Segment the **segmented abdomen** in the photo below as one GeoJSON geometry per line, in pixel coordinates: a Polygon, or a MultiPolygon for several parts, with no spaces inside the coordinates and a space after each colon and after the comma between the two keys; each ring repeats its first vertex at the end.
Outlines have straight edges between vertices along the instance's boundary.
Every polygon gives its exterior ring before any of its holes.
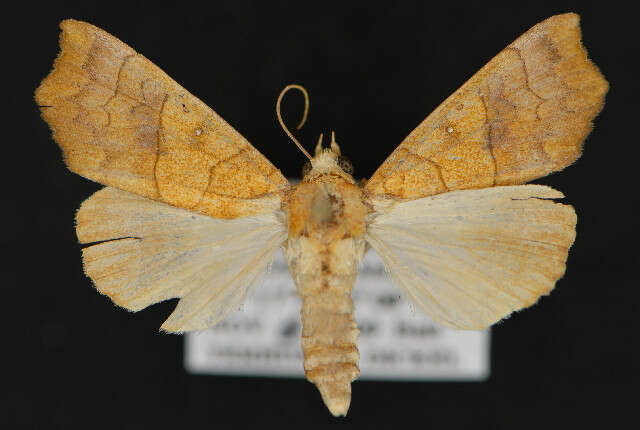
{"type": "Polygon", "coordinates": [[[358,265],[365,253],[364,224],[366,209],[362,201],[362,193],[356,185],[337,174],[327,174],[308,182],[304,181],[296,187],[288,202],[289,236],[283,248],[284,254],[298,291],[302,298],[302,345],[304,356],[304,366],[307,378],[317,386],[325,403],[333,415],[346,415],[351,399],[351,383],[359,374],[358,364],[359,356],[356,344],[358,331],[354,318],[354,307],[351,294],[357,275],[358,265]]]}
{"type": "Polygon", "coordinates": [[[350,288],[333,288],[327,279],[325,287],[303,296],[301,316],[302,324],[302,347],[304,355],[304,367],[307,378],[317,386],[326,405],[334,415],[345,415],[349,407],[351,395],[351,383],[359,374],[359,354],[356,343],[359,332],[354,319],[354,305],[350,294],[355,275],[352,280],[340,280],[344,282],[350,282],[350,288]]]}

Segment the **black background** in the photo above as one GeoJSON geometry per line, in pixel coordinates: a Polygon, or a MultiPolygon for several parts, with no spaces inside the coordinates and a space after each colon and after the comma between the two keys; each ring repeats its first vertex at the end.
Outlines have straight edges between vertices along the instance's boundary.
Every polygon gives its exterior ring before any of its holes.
{"type": "MultiPolygon", "coordinates": [[[[637,212],[638,78],[631,58],[637,55],[637,29],[629,12],[609,2],[554,2],[554,7],[535,3],[499,8],[486,2],[430,4],[426,2],[330,3],[174,2],[169,6],[131,1],[120,6],[112,3],[71,5],[57,2],[4,17],[6,67],[10,81],[4,81],[5,129],[2,200],[4,223],[3,246],[8,255],[3,260],[3,357],[10,359],[1,369],[0,418],[12,427],[61,428],[171,428],[320,427],[324,426],[445,428],[608,427],[636,422],[637,354],[634,350],[638,292],[637,212]],[[536,181],[562,190],[578,213],[578,236],[569,256],[567,273],[550,296],[531,309],[518,313],[493,329],[491,376],[485,383],[354,382],[351,408],[346,418],[331,418],[314,386],[303,380],[192,376],[183,369],[183,338],[158,333],[158,327],[174,307],[175,301],[160,304],[136,314],[114,307],[107,298],[97,293],[83,273],[72,219],[81,202],[101,187],[67,171],[33,100],[32,92],[49,71],[57,51],[58,21],[70,17],[91,22],[128,43],[218,112],[288,176],[296,176],[305,159],[276,124],[273,105],[280,90],[288,83],[304,84],[312,97],[309,122],[297,135],[310,151],[320,133],[335,130],[343,152],[353,160],[357,177],[368,177],[404,137],[445,98],[506,45],[536,23],[552,15],[569,11],[581,13],[585,46],[611,84],[606,105],[586,143],[583,158],[564,171],[536,181]]],[[[296,124],[303,102],[293,93],[284,100],[285,121],[296,124]]]]}

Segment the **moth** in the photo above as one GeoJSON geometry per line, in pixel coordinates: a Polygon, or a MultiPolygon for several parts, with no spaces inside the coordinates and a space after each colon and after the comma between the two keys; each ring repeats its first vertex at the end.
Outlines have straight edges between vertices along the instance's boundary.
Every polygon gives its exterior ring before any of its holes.
{"type": "Polygon", "coordinates": [[[554,201],[564,194],[547,186],[523,184],[564,168],[578,159],[595,116],[602,110],[608,84],[582,46],[578,15],[571,13],[551,17],[532,28],[498,54],[413,130],[367,181],[355,181],[334,137],[326,149],[320,141],[300,183],[294,186],[242,136],[211,109],[126,44],[93,25],[69,19],[61,22],[60,55],[34,95],[70,170],[106,186],[83,202],[76,215],[76,230],[82,249],[84,269],[99,291],[132,312],[167,299],[181,298],[161,329],[173,333],[207,329],[241,305],[249,288],[257,284],[281,247],[302,302],[302,344],[306,377],[315,384],[332,415],[346,415],[351,400],[351,383],[359,374],[358,334],[351,295],[360,260],[370,247],[380,255],[390,277],[412,302],[442,326],[478,331],[538,301],[564,273],[566,257],[575,237],[576,214],[571,206],[554,201]]]}

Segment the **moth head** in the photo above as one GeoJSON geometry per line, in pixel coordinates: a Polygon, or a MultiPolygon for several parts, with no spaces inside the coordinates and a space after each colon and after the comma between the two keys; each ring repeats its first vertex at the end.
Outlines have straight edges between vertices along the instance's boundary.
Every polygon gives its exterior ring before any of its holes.
{"type": "Polygon", "coordinates": [[[335,134],[333,131],[329,148],[324,148],[322,144],[322,135],[321,133],[315,149],[315,156],[311,156],[289,130],[282,119],[280,108],[281,102],[285,93],[293,89],[299,90],[304,96],[305,100],[305,107],[302,119],[296,129],[300,129],[305,122],[307,117],[309,106],[309,99],[307,91],[302,86],[294,84],[290,84],[283,89],[278,97],[276,104],[276,114],[279,122],[282,128],[289,137],[309,160],[303,165],[302,172],[302,176],[303,180],[312,180],[317,177],[326,174],[331,174],[343,177],[349,181],[355,183],[352,176],[353,172],[353,167],[349,159],[342,155],[340,148],[335,139],[335,134]]]}
{"type": "Polygon", "coordinates": [[[340,148],[335,139],[335,133],[332,131],[331,145],[327,148],[323,147],[322,143],[323,135],[321,134],[315,149],[315,156],[304,164],[302,170],[302,176],[304,180],[307,176],[314,177],[318,175],[330,173],[348,177],[352,180],[353,166],[349,159],[341,154],[340,148]]]}

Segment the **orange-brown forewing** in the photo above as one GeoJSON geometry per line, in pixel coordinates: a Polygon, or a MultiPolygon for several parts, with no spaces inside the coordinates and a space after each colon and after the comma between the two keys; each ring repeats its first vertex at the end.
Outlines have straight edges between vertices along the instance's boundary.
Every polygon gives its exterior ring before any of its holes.
{"type": "Polygon", "coordinates": [[[36,91],[36,99],[62,150],[67,164],[72,171],[95,181],[162,202],[218,218],[229,218],[273,211],[280,206],[281,192],[290,186],[282,174],[245,139],[210,108],[175,82],[150,61],[116,38],[90,24],[73,20],[61,22],[61,52],[55,62],[53,70],[36,91]]]}
{"type": "Polygon", "coordinates": [[[576,160],[581,154],[582,143],[591,130],[591,121],[602,109],[608,84],[596,66],[589,60],[582,44],[578,15],[570,13],[552,17],[536,25],[501,52],[447,99],[406,138],[377,170],[365,186],[367,195],[409,199],[419,198],[459,189],[521,184],[562,169],[576,160]]]}

